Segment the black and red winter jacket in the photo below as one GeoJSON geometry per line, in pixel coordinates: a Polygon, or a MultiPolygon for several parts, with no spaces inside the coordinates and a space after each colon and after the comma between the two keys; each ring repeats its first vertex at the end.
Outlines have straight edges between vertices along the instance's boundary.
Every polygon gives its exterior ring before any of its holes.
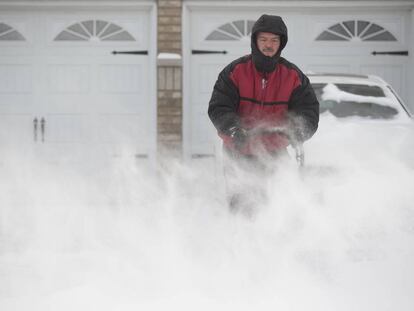
{"type": "MultiPolygon", "coordinates": [[[[286,27],[281,18],[277,16],[263,15],[254,25],[252,31],[252,54],[240,58],[232,62],[222,70],[214,87],[208,110],[209,116],[223,141],[226,148],[234,149],[234,145],[229,133],[230,128],[239,127],[248,130],[256,127],[295,126],[295,131],[302,133],[301,139],[305,140],[310,138],[315,132],[318,126],[319,116],[319,104],[307,77],[293,64],[280,56],[281,51],[287,43],[287,32],[286,27]],[[265,56],[259,51],[256,45],[256,34],[262,31],[274,33],[281,36],[281,45],[276,55],[272,57],[265,56]]],[[[269,152],[275,152],[286,147],[289,143],[285,137],[277,134],[264,134],[251,138],[239,152],[246,154],[255,154],[263,149],[269,152]]]]}

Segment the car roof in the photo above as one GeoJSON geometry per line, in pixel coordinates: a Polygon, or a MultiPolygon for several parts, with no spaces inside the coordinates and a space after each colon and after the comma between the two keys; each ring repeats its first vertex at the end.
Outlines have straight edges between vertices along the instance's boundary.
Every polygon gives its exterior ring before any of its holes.
{"type": "Polygon", "coordinates": [[[373,75],[364,75],[341,73],[318,73],[310,72],[306,74],[312,83],[331,83],[354,84],[376,85],[387,86],[389,85],[384,80],[377,76],[373,75]]]}

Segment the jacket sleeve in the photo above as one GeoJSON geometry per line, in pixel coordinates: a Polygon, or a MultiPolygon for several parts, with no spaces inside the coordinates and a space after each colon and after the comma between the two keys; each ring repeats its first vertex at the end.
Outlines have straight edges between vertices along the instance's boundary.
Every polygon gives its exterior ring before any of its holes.
{"type": "Polygon", "coordinates": [[[215,84],[208,108],[208,114],[212,122],[218,131],[225,134],[228,134],[228,130],[233,127],[240,127],[240,120],[237,111],[240,97],[239,92],[236,86],[230,78],[231,71],[233,66],[230,64],[221,71],[215,84]]]}
{"type": "Polygon", "coordinates": [[[311,138],[318,128],[319,118],[319,103],[313,89],[307,76],[299,71],[300,83],[293,92],[289,101],[288,107],[289,113],[289,117],[295,128],[301,133],[301,137],[303,141],[311,138]]]}

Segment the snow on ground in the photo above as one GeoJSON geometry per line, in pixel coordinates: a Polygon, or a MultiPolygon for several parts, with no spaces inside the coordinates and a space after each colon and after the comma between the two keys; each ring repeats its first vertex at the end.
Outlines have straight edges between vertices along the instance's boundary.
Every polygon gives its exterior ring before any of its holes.
{"type": "Polygon", "coordinates": [[[308,170],[302,175],[293,162],[285,163],[264,183],[268,196],[268,203],[260,208],[253,217],[229,213],[226,207],[221,171],[218,165],[202,160],[187,164],[171,161],[156,170],[122,157],[106,163],[102,158],[70,164],[48,163],[24,153],[4,155],[0,167],[0,306],[1,311],[22,310],[219,310],[365,310],[413,310],[414,270],[412,263],[414,259],[414,129],[400,126],[362,126],[357,123],[342,123],[326,115],[315,138],[305,144],[308,170]]]}

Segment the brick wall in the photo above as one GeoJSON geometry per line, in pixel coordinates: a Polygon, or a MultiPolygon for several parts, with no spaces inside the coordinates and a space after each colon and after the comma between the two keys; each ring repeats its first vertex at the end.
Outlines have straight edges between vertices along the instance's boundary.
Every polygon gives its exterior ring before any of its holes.
{"type": "Polygon", "coordinates": [[[158,67],[158,100],[157,107],[158,149],[162,152],[168,151],[179,154],[181,150],[182,140],[182,69],[180,65],[164,65],[160,64],[158,67]]]}
{"type": "Polygon", "coordinates": [[[158,0],[158,52],[174,53],[181,54],[181,22],[182,4],[182,0],[158,0]]]}
{"type": "MultiPolygon", "coordinates": [[[[182,139],[182,73],[181,60],[158,59],[158,96],[157,106],[158,148],[160,152],[172,152],[176,155],[181,155],[182,139]]],[[[172,53],[182,55],[181,50],[181,26],[182,0],[158,0],[158,38],[157,36],[158,53],[172,53]]]]}

